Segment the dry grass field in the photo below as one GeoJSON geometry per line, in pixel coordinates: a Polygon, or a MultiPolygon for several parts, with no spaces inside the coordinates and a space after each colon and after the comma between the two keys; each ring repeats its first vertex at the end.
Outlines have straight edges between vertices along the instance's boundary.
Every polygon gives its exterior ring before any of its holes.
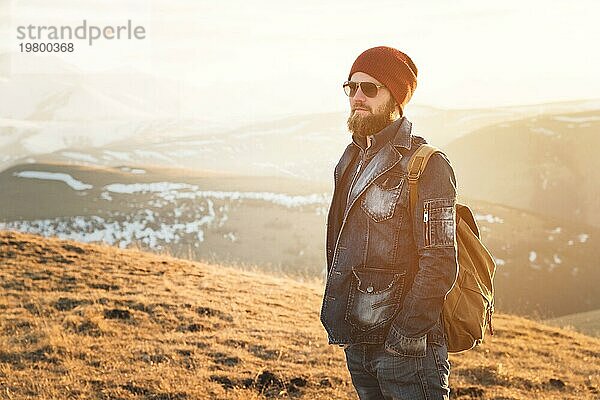
{"type": "MultiPolygon", "coordinates": [[[[356,399],[346,368],[341,348],[327,345],[326,335],[318,320],[322,289],[320,284],[301,283],[291,279],[178,259],[167,256],[1,230],[0,235],[0,399],[261,399],[265,398],[356,399]]],[[[450,355],[452,398],[511,399],[600,399],[600,339],[507,314],[497,313],[495,319],[495,336],[487,336],[483,346],[469,352],[450,355]]]]}

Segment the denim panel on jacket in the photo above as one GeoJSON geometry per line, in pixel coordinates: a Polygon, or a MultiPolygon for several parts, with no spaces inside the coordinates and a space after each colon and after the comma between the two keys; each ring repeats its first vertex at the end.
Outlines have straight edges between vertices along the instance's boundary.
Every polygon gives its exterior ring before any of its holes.
{"type": "Polygon", "coordinates": [[[441,310],[445,296],[454,283],[458,270],[455,236],[456,181],[452,167],[444,155],[437,153],[432,156],[420,180],[415,214],[410,215],[407,163],[419,144],[427,142],[421,137],[412,135],[410,122],[404,116],[384,129],[396,129],[396,134],[361,169],[349,193],[345,208],[341,210],[339,195],[342,176],[354,157],[364,157],[364,150],[354,143],[348,145],[334,171],[334,191],[327,221],[327,279],[321,312],[321,320],[328,333],[329,344],[384,343],[389,352],[419,357],[424,356],[427,340],[441,344],[445,341],[441,316],[441,310]]]}

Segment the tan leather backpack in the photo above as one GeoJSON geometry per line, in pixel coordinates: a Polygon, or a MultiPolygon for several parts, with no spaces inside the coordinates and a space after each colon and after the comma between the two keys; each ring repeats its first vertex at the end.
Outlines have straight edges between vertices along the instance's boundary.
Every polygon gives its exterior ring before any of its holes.
{"type": "MultiPolygon", "coordinates": [[[[493,283],[496,267],[494,259],[481,241],[480,232],[472,212],[467,205],[456,203],[456,236],[459,270],[457,280],[446,296],[442,311],[444,329],[448,343],[448,352],[456,353],[471,349],[483,342],[486,326],[493,336],[492,317],[494,310],[494,287],[493,283]]],[[[422,144],[410,159],[408,167],[408,174],[410,198],[410,211],[414,213],[418,190],[418,180],[425,168],[428,160],[436,152],[444,153],[439,149],[427,144],[422,144]]]]}

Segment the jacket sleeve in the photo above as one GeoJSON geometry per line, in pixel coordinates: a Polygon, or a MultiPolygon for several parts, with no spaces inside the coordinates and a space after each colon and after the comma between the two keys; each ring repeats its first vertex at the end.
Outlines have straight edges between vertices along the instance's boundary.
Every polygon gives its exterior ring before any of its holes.
{"type": "Polygon", "coordinates": [[[412,286],[405,298],[402,310],[392,322],[385,343],[385,349],[392,353],[416,357],[425,356],[427,333],[438,321],[446,295],[454,284],[458,274],[457,246],[455,234],[456,230],[456,179],[452,168],[446,157],[436,152],[430,159],[418,182],[418,194],[413,216],[413,234],[418,256],[418,269],[412,286]]]}

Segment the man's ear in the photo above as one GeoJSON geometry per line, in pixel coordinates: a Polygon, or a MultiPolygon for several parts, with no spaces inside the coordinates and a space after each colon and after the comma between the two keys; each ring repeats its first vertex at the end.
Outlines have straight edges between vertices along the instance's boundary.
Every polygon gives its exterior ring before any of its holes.
{"type": "Polygon", "coordinates": [[[395,103],[394,116],[394,120],[399,118],[402,117],[402,111],[401,107],[399,107],[397,103],[395,103]]]}

